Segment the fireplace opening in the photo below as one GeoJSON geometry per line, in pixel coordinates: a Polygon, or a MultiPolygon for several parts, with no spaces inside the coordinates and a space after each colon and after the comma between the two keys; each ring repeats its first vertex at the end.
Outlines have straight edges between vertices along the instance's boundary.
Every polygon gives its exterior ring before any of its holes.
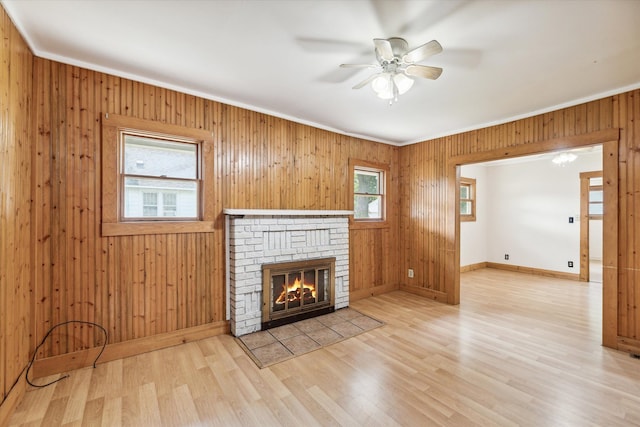
{"type": "Polygon", "coordinates": [[[334,311],[335,263],[335,258],[325,258],[274,264],[266,264],[262,266],[263,280],[263,299],[262,330],[327,313],[334,311]]]}

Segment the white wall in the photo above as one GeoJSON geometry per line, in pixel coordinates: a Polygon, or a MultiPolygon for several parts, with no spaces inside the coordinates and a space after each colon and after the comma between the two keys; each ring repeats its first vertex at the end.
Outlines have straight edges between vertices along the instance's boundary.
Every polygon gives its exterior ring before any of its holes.
{"type": "Polygon", "coordinates": [[[590,259],[602,260],[603,252],[602,242],[603,226],[603,220],[589,220],[589,255],[590,259]]]}
{"type": "Polygon", "coordinates": [[[460,236],[461,240],[460,251],[460,265],[465,266],[479,263],[487,261],[487,230],[488,226],[487,215],[488,208],[486,187],[487,183],[486,176],[486,167],[482,165],[463,165],[461,168],[461,177],[471,178],[476,179],[476,222],[461,222],[460,227],[460,236]]]}
{"type": "MultiPolygon", "coordinates": [[[[591,153],[581,153],[576,161],[563,167],[553,164],[549,158],[535,158],[531,161],[518,163],[483,166],[486,170],[484,180],[476,182],[486,193],[484,198],[486,221],[485,250],[478,240],[483,238],[481,232],[465,223],[461,224],[461,266],[484,261],[579,274],[579,252],[580,172],[602,169],[601,152],[591,153]],[[483,251],[487,254],[481,261],[479,254],[483,251]],[[568,268],[568,261],[573,261],[574,267],[568,268]],[[569,223],[569,217],[574,217],[574,223],[569,223]],[[509,261],[504,259],[504,254],[509,254],[509,261]]],[[[467,166],[463,166],[463,175],[467,172],[467,166]]],[[[482,208],[479,200],[478,209],[482,208]]]]}

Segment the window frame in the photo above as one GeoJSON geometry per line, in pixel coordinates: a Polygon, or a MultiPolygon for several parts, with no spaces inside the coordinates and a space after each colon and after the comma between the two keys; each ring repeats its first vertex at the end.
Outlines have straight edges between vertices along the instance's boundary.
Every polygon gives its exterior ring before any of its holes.
{"type": "Polygon", "coordinates": [[[102,225],[102,236],[213,232],[214,224],[213,199],[213,134],[209,131],[120,115],[106,114],[102,117],[102,225]],[[163,218],[159,219],[125,219],[123,203],[124,183],[122,165],[124,153],[124,137],[127,133],[178,142],[198,144],[200,148],[197,155],[198,178],[198,219],[163,218]]]}
{"type": "Polygon", "coordinates": [[[458,208],[460,217],[460,221],[465,222],[472,222],[476,221],[476,179],[464,177],[460,177],[459,187],[458,208]],[[463,214],[460,206],[463,201],[471,203],[471,214],[463,214]],[[461,186],[469,186],[469,198],[463,199],[461,195],[461,186]]]}
{"type": "MultiPolygon", "coordinates": [[[[580,216],[584,224],[588,224],[588,220],[604,220],[604,188],[605,184],[603,178],[603,172],[601,171],[596,171],[580,172],[579,176],[580,180],[580,216]],[[594,202],[591,201],[591,190],[598,190],[603,191],[603,202],[595,202],[602,205],[603,209],[603,214],[590,214],[590,207],[594,202]],[[593,183],[592,180],[596,180],[601,181],[598,183],[593,183]]],[[[581,234],[585,231],[588,235],[588,225],[586,231],[582,229],[581,234]]]]}
{"type": "Polygon", "coordinates": [[[356,159],[349,159],[350,169],[349,179],[350,193],[350,210],[354,211],[350,218],[350,225],[354,228],[381,228],[388,227],[388,188],[389,166],[385,164],[356,159]],[[368,172],[375,172],[381,174],[381,179],[379,185],[379,193],[370,195],[376,195],[381,197],[381,209],[382,211],[381,218],[355,218],[355,199],[356,194],[366,194],[364,193],[355,193],[354,182],[356,170],[360,170],[368,172]]]}
{"type": "Polygon", "coordinates": [[[603,201],[593,201],[591,197],[591,191],[600,191],[604,195],[604,185],[602,184],[594,185],[589,182],[588,195],[588,200],[587,204],[588,208],[588,218],[591,220],[603,220],[603,216],[604,212],[604,196],[602,200],[603,201]],[[591,213],[591,205],[602,205],[601,211],[603,212],[602,214],[597,214],[591,213]]]}
{"type": "MultiPolygon", "coordinates": [[[[142,221],[192,221],[202,219],[201,204],[201,192],[202,179],[200,179],[202,168],[202,145],[200,140],[187,139],[177,136],[169,137],[150,132],[142,133],[138,131],[122,130],[119,135],[120,150],[119,181],[121,187],[120,198],[120,208],[119,213],[121,222],[142,221]],[[140,138],[150,140],[167,142],[174,146],[183,144],[187,145],[191,145],[195,153],[195,178],[182,178],[173,176],[161,175],[160,176],[131,173],[127,173],[125,165],[127,146],[127,137],[140,138]],[[144,187],[139,187],[143,195],[148,194],[155,193],[157,198],[156,207],[156,217],[144,217],[144,201],[143,204],[143,216],[125,216],[126,209],[124,201],[127,189],[127,178],[135,179],[161,181],[174,181],[191,182],[196,185],[196,194],[197,204],[195,216],[183,217],[158,215],[159,212],[164,212],[164,206],[161,210],[159,199],[162,199],[164,204],[164,194],[172,192],[173,189],[162,189],[158,188],[153,191],[149,190],[144,191],[144,187]]],[[[135,145],[135,141],[131,144],[135,145]]],[[[136,161],[136,165],[140,164],[136,161]]]]}

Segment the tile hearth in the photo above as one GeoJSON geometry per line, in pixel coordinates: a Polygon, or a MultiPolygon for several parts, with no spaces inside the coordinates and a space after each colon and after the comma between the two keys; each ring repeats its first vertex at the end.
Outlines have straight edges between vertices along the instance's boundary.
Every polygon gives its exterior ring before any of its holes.
{"type": "Polygon", "coordinates": [[[263,368],[335,343],[384,325],[379,321],[350,308],[344,308],[328,314],[308,319],[271,329],[252,333],[236,338],[237,341],[260,368],[263,368]]]}

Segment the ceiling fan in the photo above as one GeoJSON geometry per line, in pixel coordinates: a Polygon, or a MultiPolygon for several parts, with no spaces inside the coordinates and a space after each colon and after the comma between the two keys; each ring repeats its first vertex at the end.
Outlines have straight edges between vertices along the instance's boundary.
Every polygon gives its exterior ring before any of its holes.
{"type": "Polygon", "coordinates": [[[360,89],[370,83],[377,96],[383,99],[388,99],[390,105],[411,88],[414,82],[413,76],[435,80],[442,74],[442,68],[415,64],[431,56],[442,52],[442,47],[435,39],[429,42],[410,50],[406,39],[395,37],[386,39],[374,39],[376,58],[379,64],[340,64],[341,68],[367,68],[378,69],[379,71],[356,85],[352,89],[360,89]]]}

